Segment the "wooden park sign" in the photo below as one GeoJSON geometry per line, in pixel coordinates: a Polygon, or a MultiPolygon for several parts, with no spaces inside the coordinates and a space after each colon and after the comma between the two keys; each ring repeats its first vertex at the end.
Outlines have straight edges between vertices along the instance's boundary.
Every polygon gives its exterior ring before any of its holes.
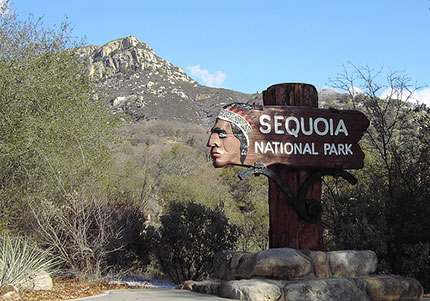
{"type": "Polygon", "coordinates": [[[214,167],[223,167],[229,165],[236,165],[250,167],[241,173],[265,174],[269,179],[269,248],[288,247],[298,249],[308,249],[321,250],[323,246],[322,239],[322,227],[319,217],[321,213],[321,175],[340,175],[351,182],[351,175],[343,170],[363,168],[364,155],[358,143],[369,124],[368,119],[361,112],[350,110],[318,109],[318,98],[315,86],[299,83],[275,84],[263,92],[263,106],[238,103],[226,105],[220,111],[211,132],[207,145],[210,149],[214,167]]]}
{"type": "Polygon", "coordinates": [[[306,169],[313,168],[339,168],[352,169],[362,168],[364,156],[358,143],[369,123],[366,117],[360,111],[320,109],[305,107],[277,106],[261,106],[239,103],[234,103],[223,107],[217,117],[218,121],[213,128],[210,144],[215,143],[212,152],[215,163],[217,159],[217,151],[224,152],[221,148],[228,138],[239,140],[240,144],[236,149],[237,156],[231,156],[232,160],[224,164],[248,166],[254,166],[256,162],[260,162],[267,166],[275,164],[281,164],[294,168],[306,169]]]}

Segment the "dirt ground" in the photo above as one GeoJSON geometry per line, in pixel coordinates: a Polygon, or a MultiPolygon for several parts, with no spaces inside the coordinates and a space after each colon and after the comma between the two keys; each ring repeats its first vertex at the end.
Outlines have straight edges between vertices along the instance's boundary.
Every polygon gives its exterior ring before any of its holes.
{"type": "Polygon", "coordinates": [[[143,289],[140,287],[132,287],[125,285],[117,285],[109,284],[103,281],[97,282],[93,282],[89,283],[80,281],[69,277],[54,277],[53,280],[53,289],[50,291],[35,291],[25,292],[21,294],[22,300],[66,300],[70,299],[86,297],[90,296],[97,295],[107,290],[118,289],[129,289],[138,288],[143,289]]]}

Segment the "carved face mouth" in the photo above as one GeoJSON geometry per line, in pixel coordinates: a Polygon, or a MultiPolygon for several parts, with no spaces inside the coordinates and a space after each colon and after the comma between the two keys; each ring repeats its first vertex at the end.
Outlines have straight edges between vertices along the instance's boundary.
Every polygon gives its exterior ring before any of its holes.
{"type": "Polygon", "coordinates": [[[225,152],[220,149],[215,147],[213,147],[211,151],[211,156],[214,157],[218,157],[223,155],[224,153],[225,152]]]}
{"type": "Polygon", "coordinates": [[[224,153],[221,149],[214,147],[213,149],[212,147],[211,153],[211,157],[213,162],[214,162],[220,158],[224,155],[224,153]]]}

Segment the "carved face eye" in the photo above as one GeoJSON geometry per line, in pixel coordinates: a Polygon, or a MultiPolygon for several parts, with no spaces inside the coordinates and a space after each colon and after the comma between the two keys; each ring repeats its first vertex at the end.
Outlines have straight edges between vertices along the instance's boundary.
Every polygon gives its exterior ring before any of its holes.
{"type": "Polygon", "coordinates": [[[219,138],[224,139],[222,138],[227,138],[228,136],[226,132],[223,131],[218,133],[219,138]]]}
{"type": "Polygon", "coordinates": [[[212,132],[218,134],[218,137],[221,139],[227,138],[228,136],[227,132],[222,128],[216,127],[218,128],[214,128],[212,132]]]}

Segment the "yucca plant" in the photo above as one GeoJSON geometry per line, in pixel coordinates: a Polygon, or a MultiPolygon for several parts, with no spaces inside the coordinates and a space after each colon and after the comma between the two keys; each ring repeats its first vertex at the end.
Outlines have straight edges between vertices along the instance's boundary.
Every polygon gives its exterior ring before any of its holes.
{"type": "Polygon", "coordinates": [[[8,232],[4,232],[0,242],[1,246],[0,251],[0,286],[6,284],[11,284],[20,289],[28,282],[32,274],[36,272],[43,271],[49,272],[53,270],[57,262],[50,254],[48,250],[39,250],[32,246],[27,238],[17,237],[12,237],[8,232]]]}

